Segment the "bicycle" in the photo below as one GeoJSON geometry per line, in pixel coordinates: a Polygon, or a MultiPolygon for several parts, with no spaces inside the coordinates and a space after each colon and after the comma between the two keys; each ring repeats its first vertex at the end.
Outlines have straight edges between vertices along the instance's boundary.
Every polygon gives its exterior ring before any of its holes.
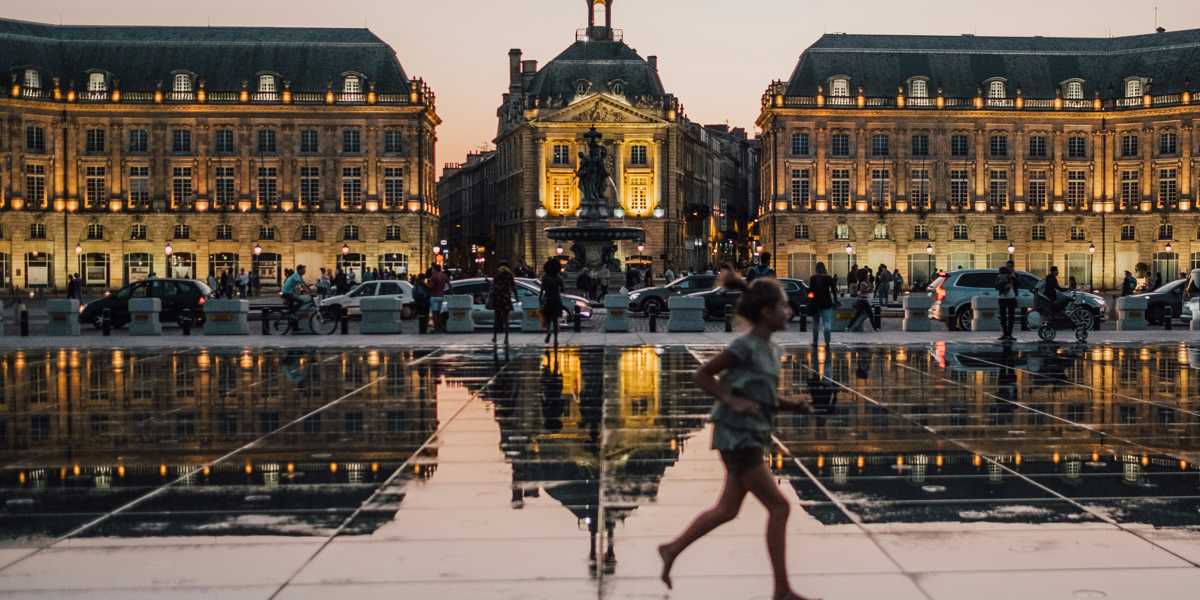
{"type": "Polygon", "coordinates": [[[340,307],[323,307],[310,296],[297,306],[294,312],[289,313],[286,307],[273,308],[269,312],[267,318],[269,322],[268,329],[272,335],[287,335],[300,329],[299,324],[303,313],[307,311],[310,313],[307,319],[310,331],[319,335],[330,335],[336,332],[342,317],[340,307]]]}

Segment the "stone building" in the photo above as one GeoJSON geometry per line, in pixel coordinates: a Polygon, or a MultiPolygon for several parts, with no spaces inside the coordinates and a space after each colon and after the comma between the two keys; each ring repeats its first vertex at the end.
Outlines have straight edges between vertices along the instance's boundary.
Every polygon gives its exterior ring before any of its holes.
{"type": "Polygon", "coordinates": [[[1042,275],[1054,264],[1084,287],[1118,288],[1124,272],[1144,267],[1148,278],[1161,273],[1165,282],[1200,264],[1196,179],[1198,138],[1195,126],[1200,109],[1191,81],[1200,80],[1200,31],[1161,32],[1120,38],[1082,38],[866,35],[825,34],[802,55],[789,80],[772,82],[762,99],[763,160],[756,232],[766,250],[775,252],[781,273],[807,277],[816,261],[824,261],[843,278],[850,264],[899,266],[908,282],[927,282],[935,268],[995,267],[1012,256],[1018,268],[1042,275]]]}
{"type": "Polygon", "coordinates": [[[602,134],[609,161],[611,201],[623,216],[612,224],[644,228],[645,241],[618,242],[617,258],[629,264],[650,265],[661,272],[668,261],[678,268],[712,252],[709,238],[688,237],[702,230],[694,221],[709,218],[711,179],[701,174],[708,150],[698,135],[691,135],[678,98],[666,92],[659,76],[657,56],[643,57],[623,41],[623,32],[612,27],[612,0],[587,0],[589,27],[576,31],[576,41],[541,69],[535,60],[523,60],[519,48],[509,52],[510,85],[497,111],[498,129],[496,138],[497,250],[500,258],[533,266],[556,254],[558,248],[543,232],[548,227],[575,225],[580,196],[576,174],[584,134],[593,126],[602,134]]]}
{"type": "Polygon", "coordinates": [[[318,267],[375,268],[400,272],[425,267],[431,254],[421,250],[436,233],[438,213],[434,181],[436,113],[433,94],[421,80],[408,78],[391,48],[366,29],[56,26],[0,19],[0,66],[7,84],[0,105],[0,284],[18,288],[63,287],[69,273],[79,273],[90,287],[111,288],[155,274],[203,278],[214,272],[258,269],[265,287],[279,284],[283,269],[306,263],[313,277],[318,267]]]}
{"type": "Polygon", "coordinates": [[[465,163],[447,163],[437,184],[438,198],[442,211],[439,243],[443,239],[448,243],[442,250],[447,265],[473,272],[478,267],[489,273],[497,264],[495,249],[497,208],[495,193],[496,151],[469,152],[465,163]]]}

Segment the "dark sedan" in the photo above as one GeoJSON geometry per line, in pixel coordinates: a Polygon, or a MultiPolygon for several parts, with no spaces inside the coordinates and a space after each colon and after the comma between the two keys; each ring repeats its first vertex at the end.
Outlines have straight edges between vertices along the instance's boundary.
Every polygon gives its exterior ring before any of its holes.
{"type": "Polygon", "coordinates": [[[110,309],[110,322],[113,327],[121,327],[130,322],[129,301],[134,298],[158,298],[161,302],[160,322],[165,324],[178,322],[183,310],[190,308],[197,324],[203,322],[203,307],[213,292],[204,282],[188,279],[153,279],[130,284],[105,297],[92,301],[81,307],[79,318],[81,323],[94,325],[99,329],[104,309],[110,309]]]}
{"type": "Polygon", "coordinates": [[[678,279],[664,286],[653,287],[635,290],[629,294],[630,302],[630,309],[635,312],[647,312],[655,310],[661,313],[667,311],[669,297],[688,295],[712,289],[716,280],[716,275],[690,275],[678,279]]]}
{"type": "Polygon", "coordinates": [[[1176,320],[1181,317],[1183,308],[1186,279],[1179,279],[1164,285],[1153,291],[1133,295],[1132,297],[1147,299],[1146,319],[1150,325],[1163,325],[1168,309],[1176,320]]]}
{"type": "MultiPolygon", "coordinates": [[[[689,294],[689,296],[705,298],[705,318],[712,320],[718,320],[723,319],[727,311],[736,305],[741,296],[741,290],[718,287],[710,290],[689,294]]],[[[801,280],[784,278],[779,280],[788,298],[789,305],[794,315],[800,315],[807,305],[808,297],[808,291],[807,284],[801,280]]]]}

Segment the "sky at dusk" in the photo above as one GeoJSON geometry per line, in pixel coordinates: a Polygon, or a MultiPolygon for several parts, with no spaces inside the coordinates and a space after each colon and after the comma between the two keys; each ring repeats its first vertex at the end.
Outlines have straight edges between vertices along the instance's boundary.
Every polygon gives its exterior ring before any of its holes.
{"type": "MultiPolygon", "coordinates": [[[[625,41],[644,56],[659,55],[660,75],[667,89],[678,96],[693,120],[753,128],[761,93],[772,79],[787,77],[803,49],[825,32],[873,33],[1080,36],[1102,37],[1153,32],[1157,5],[1158,23],[1169,30],[1200,28],[1200,4],[1195,0],[1008,0],[1004,2],[909,0],[902,2],[871,0],[614,0],[614,27],[624,30],[625,41]]],[[[339,0],[186,0],[0,0],[0,17],[69,24],[119,24],[368,27],[396,50],[408,75],[426,78],[438,96],[438,112],[445,122],[439,130],[438,162],[460,162],[469,150],[487,147],[496,131],[495,110],[507,85],[507,51],[518,47],[542,66],[574,41],[575,29],[586,25],[586,0],[339,0]]]]}

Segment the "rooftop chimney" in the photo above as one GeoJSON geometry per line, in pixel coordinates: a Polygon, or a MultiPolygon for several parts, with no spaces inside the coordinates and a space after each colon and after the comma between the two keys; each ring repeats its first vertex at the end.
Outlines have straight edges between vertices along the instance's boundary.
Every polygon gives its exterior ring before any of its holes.
{"type": "Polygon", "coordinates": [[[509,54],[510,88],[510,93],[518,93],[521,89],[521,79],[520,74],[522,53],[522,49],[510,49],[509,54]]]}
{"type": "Polygon", "coordinates": [[[658,70],[658,58],[655,54],[647,57],[648,62],[650,67],[656,71],[658,70]]]}
{"type": "Polygon", "coordinates": [[[1155,28],[1156,33],[1165,33],[1166,31],[1166,29],[1160,26],[1159,26],[1155,28]]]}

